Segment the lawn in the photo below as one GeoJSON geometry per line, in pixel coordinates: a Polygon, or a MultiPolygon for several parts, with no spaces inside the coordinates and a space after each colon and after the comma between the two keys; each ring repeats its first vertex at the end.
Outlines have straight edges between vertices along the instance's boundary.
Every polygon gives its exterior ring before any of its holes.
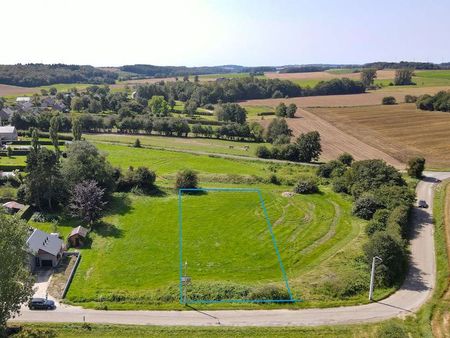
{"type": "Polygon", "coordinates": [[[105,142],[118,143],[126,145],[133,145],[136,139],[139,138],[141,145],[150,147],[184,151],[226,154],[252,157],[256,157],[255,153],[258,146],[263,144],[269,147],[271,145],[266,143],[246,142],[232,141],[216,139],[188,137],[190,138],[171,137],[154,135],[149,136],[145,135],[104,134],[85,134],[84,137],[88,140],[94,142],[105,142]]]}
{"type": "MultiPolygon", "coordinates": [[[[107,303],[109,307],[120,307],[130,303],[146,308],[165,307],[177,307],[179,262],[177,196],[169,191],[164,197],[148,197],[129,194],[115,195],[110,214],[103,218],[103,224],[91,233],[92,245],[82,251],[83,258],[67,297],[69,301],[81,302],[86,306],[97,306],[101,303],[107,303]],[[120,300],[122,304],[110,304],[120,300]]],[[[189,275],[193,278],[192,287],[198,295],[204,293],[206,298],[227,284],[237,288],[254,288],[269,283],[283,287],[281,272],[260,206],[254,193],[212,193],[184,197],[183,222],[183,235],[184,259],[188,261],[189,275]]],[[[261,188],[281,254],[295,297],[307,296],[310,302],[306,306],[317,305],[330,300],[318,286],[324,278],[324,271],[339,275],[340,263],[359,252],[362,239],[360,233],[362,222],[350,216],[350,200],[323,188],[323,194],[285,198],[280,195],[285,188],[262,184],[261,188]]],[[[347,266],[344,270],[356,276],[364,276],[359,267],[347,266]]],[[[365,295],[347,300],[348,302],[363,301],[365,295]]]]}
{"type": "MultiPolygon", "coordinates": [[[[267,177],[274,172],[269,169],[278,166],[276,165],[270,166],[266,163],[259,161],[247,161],[221,158],[205,155],[199,155],[175,151],[167,151],[154,149],[138,148],[133,148],[128,146],[102,143],[95,143],[99,149],[107,154],[108,158],[112,165],[126,169],[130,166],[136,167],[144,165],[156,171],[157,175],[174,175],[178,170],[189,168],[204,174],[253,175],[267,177]]],[[[313,168],[293,164],[290,166],[279,166],[284,170],[291,168],[297,173],[306,172],[312,172],[313,168]]]]}

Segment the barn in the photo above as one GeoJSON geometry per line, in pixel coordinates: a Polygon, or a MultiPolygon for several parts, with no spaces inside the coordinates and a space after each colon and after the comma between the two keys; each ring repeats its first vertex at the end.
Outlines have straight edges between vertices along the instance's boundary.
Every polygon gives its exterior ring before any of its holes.
{"type": "Polygon", "coordinates": [[[7,142],[14,141],[18,139],[18,134],[16,128],[13,126],[10,125],[6,126],[0,126],[0,141],[3,142],[7,142]]]}

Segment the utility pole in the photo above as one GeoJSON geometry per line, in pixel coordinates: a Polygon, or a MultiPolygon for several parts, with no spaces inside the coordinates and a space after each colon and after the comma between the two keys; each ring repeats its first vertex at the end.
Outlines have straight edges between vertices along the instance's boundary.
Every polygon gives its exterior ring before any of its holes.
{"type": "Polygon", "coordinates": [[[382,259],[380,257],[376,256],[374,256],[372,262],[371,275],[370,280],[369,297],[369,301],[372,301],[373,299],[374,280],[375,276],[375,270],[376,260],[378,260],[382,263],[382,259]]]}

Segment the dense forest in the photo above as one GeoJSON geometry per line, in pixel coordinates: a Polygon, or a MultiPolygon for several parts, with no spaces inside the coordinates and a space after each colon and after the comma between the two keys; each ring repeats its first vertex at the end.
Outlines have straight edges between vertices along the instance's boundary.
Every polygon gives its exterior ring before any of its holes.
{"type": "Polygon", "coordinates": [[[367,63],[362,66],[365,68],[373,68],[381,70],[382,69],[399,69],[406,68],[422,70],[430,70],[449,69],[450,65],[447,63],[436,64],[428,62],[414,62],[403,61],[399,62],[377,62],[367,63]]]}
{"type": "Polygon", "coordinates": [[[201,75],[211,74],[232,73],[251,73],[271,71],[275,71],[276,67],[246,67],[235,65],[214,66],[210,67],[205,66],[203,67],[170,66],[160,66],[141,64],[134,65],[126,65],[119,68],[124,71],[141,75],[146,76],[159,78],[166,77],[184,76],[201,75]]]}
{"type": "Polygon", "coordinates": [[[279,73],[294,73],[313,72],[318,72],[325,71],[329,69],[329,67],[323,66],[308,66],[304,65],[306,66],[292,66],[283,68],[279,70],[279,73]]]}
{"type": "Polygon", "coordinates": [[[117,78],[117,74],[112,72],[103,70],[90,66],[55,64],[43,65],[45,64],[17,64],[15,65],[0,65],[0,84],[4,84],[29,87],[49,85],[60,83],[80,83],[103,84],[113,84],[117,78]]]}
{"type": "Polygon", "coordinates": [[[244,100],[270,98],[279,98],[320,95],[351,94],[362,93],[366,90],[364,86],[361,82],[351,80],[346,78],[320,82],[313,88],[302,88],[290,81],[275,79],[260,79],[253,77],[246,77],[206,83],[201,83],[185,81],[169,82],[165,82],[141,85],[136,88],[136,98],[139,99],[147,100],[156,95],[164,96],[166,100],[194,101],[199,106],[221,102],[234,102],[244,100]]]}

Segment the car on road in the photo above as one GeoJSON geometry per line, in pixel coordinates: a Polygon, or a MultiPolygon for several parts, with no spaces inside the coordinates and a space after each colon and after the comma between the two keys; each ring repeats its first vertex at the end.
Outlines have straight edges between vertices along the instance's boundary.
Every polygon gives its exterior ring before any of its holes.
{"type": "Polygon", "coordinates": [[[43,298],[32,298],[30,302],[28,304],[29,309],[32,310],[52,310],[56,308],[55,302],[54,301],[43,298]]]}
{"type": "Polygon", "coordinates": [[[426,201],[424,200],[419,200],[418,205],[419,208],[428,208],[428,205],[426,201]]]}

